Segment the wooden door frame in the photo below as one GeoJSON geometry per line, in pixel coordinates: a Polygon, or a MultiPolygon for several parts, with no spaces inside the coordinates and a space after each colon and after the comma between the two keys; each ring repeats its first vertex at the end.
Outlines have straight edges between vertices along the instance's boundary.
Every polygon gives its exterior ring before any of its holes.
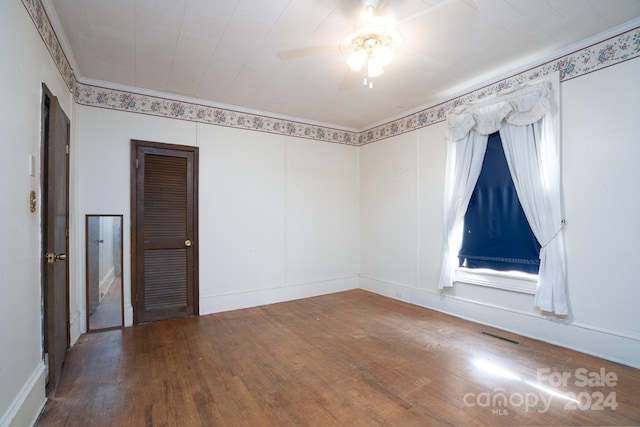
{"type": "Polygon", "coordinates": [[[138,254],[137,229],[137,153],[138,147],[146,147],[193,153],[194,158],[193,171],[193,230],[195,245],[193,245],[193,307],[195,316],[199,315],[199,231],[198,227],[199,199],[199,147],[131,139],[130,164],[131,175],[130,182],[131,187],[130,196],[131,222],[130,230],[131,230],[130,248],[131,254],[131,302],[133,309],[133,325],[138,324],[138,310],[136,298],[137,282],[137,258],[144,254],[138,254]]]}

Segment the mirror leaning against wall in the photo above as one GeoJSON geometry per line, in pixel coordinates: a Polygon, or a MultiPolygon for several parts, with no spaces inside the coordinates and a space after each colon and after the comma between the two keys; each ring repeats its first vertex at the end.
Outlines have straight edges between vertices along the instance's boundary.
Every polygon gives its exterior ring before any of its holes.
{"type": "Polygon", "coordinates": [[[123,327],[123,270],[122,231],[123,215],[86,215],[86,299],[87,331],[93,331],[117,328],[123,327]]]}

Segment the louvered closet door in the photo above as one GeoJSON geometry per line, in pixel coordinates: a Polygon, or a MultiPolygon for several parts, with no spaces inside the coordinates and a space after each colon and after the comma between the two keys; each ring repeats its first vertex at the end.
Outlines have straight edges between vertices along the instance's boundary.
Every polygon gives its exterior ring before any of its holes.
{"type": "Polygon", "coordinates": [[[149,146],[137,145],[136,164],[135,216],[136,220],[135,241],[135,267],[134,320],[139,323],[179,318],[197,314],[196,260],[197,256],[196,215],[197,209],[195,171],[197,156],[197,147],[186,147],[179,150],[175,149],[159,148],[159,143],[149,146]]]}

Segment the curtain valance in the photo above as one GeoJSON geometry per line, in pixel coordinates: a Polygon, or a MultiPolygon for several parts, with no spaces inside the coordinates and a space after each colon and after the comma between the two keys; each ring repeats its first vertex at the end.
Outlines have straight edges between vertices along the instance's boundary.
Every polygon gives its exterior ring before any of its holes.
{"type": "Polygon", "coordinates": [[[479,135],[488,135],[499,130],[503,121],[515,126],[523,126],[532,124],[540,120],[551,108],[550,85],[547,81],[520,88],[506,94],[502,94],[482,102],[458,107],[450,111],[448,115],[448,126],[447,139],[453,143],[466,137],[473,128],[479,135]]]}

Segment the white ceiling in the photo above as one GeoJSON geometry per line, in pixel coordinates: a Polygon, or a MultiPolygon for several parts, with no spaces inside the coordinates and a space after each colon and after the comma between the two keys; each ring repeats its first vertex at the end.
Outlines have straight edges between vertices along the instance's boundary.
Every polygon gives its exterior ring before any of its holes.
{"type": "Polygon", "coordinates": [[[209,104],[233,106],[242,111],[259,111],[357,130],[418,110],[454,94],[472,82],[479,84],[568,49],[580,42],[640,17],[640,0],[384,0],[383,12],[393,15],[405,40],[404,47],[370,90],[362,85],[360,75],[349,71],[338,44],[356,25],[361,0],[45,0],[44,4],[60,38],[79,81],[115,87],[125,86],[193,98],[209,104]]]}

